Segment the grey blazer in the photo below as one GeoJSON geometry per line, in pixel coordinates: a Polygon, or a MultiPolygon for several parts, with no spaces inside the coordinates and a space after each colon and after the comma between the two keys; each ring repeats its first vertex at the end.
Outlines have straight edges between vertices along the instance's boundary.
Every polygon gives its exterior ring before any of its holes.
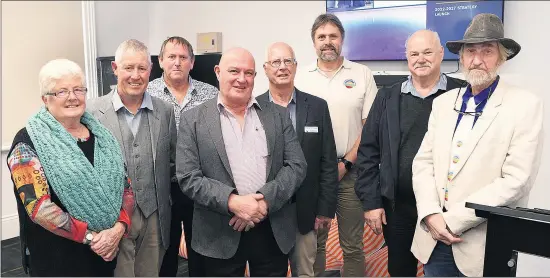
{"type": "MultiPolygon", "coordinates": [[[[155,184],[162,242],[165,249],[167,249],[170,243],[171,203],[170,195],[171,179],[175,174],[175,156],[176,134],[176,127],[173,107],[165,101],[152,96],[153,110],[148,116],[152,142],[151,141],[155,178],[155,184]]],[[[91,113],[114,134],[118,141],[122,146],[122,135],[117,116],[112,103],[113,91],[104,96],[87,101],[87,110],[91,113]]]]}
{"type": "MultiPolygon", "coordinates": [[[[228,198],[231,193],[237,193],[223,140],[219,111],[216,97],[190,110],[183,112],[180,122],[176,152],[177,161],[176,172],[182,191],[195,202],[194,210],[192,247],[196,252],[209,257],[221,259],[231,258],[237,251],[241,233],[233,230],[228,224],[232,216],[228,209],[228,198]]],[[[307,165],[288,113],[285,108],[274,105],[268,102],[260,102],[260,108],[255,107],[257,113],[266,133],[268,148],[267,183],[257,191],[264,195],[268,204],[268,216],[276,242],[283,253],[287,254],[294,245],[296,234],[296,204],[291,198],[305,177],[307,165]]]]}

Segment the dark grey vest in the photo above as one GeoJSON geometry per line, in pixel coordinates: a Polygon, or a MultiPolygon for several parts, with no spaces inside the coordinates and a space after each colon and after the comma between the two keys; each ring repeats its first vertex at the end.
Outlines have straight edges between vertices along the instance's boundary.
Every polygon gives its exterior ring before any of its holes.
{"type": "Polygon", "coordinates": [[[154,171],[151,136],[148,118],[148,110],[144,109],[141,112],[141,117],[138,129],[135,138],[127,122],[123,112],[117,113],[122,135],[124,153],[128,170],[128,174],[131,180],[136,202],[146,218],[157,210],[157,201],[154,171]]]}

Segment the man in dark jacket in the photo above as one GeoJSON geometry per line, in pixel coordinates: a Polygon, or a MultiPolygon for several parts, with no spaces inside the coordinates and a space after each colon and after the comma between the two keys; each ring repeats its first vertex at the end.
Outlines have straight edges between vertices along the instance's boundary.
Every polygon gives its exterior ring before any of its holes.
{"type": "Polygon", "coordinates": [[[383,232],[388,249],[388,269],[391,276],[416,276],[418,262],[410,250],[417,220],[416,202],[412,184],[412,163],[426,132],[433,99],[449,90],[465,85],[461,80],[455,79],[439,73],[444,51],[437,33],[429,30],[419,30],[408,38],[406,45],[406,53],[410,75],[406,81],[380,90],[374,102],[362,131],[361,142],[359,147],[357,165],[360,171],[354,188],[363,205],[365,221],[376,234],[383,232]]]}
{"type": "Polygon", "coordinates": [[[296,201],[297,223],[296,243],[289,254],[292,276],[297,277],[315,277],[314,267],[317,251],[317,230],[322,229],[328,229],[336,210],[338,186],[338,174],[336,148],[330,115],[326,101],[320,98],[301,91],[294,87],[294,79],[296,72],[297,63],[293,49],[288,44],[281,42],[271,44],[268,48],[266,60],[263,66],[269,81],[269,90],[256,98],[260,102],[272,102],[287,108],[308,165],[306,177],[293,197],[296,201]]]}

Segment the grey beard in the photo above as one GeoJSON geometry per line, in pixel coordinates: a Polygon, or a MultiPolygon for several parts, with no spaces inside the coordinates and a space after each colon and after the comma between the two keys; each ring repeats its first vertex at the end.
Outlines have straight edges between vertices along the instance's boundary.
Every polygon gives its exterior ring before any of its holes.
{"type": "Polygon", "coordinates": [[[335,53],[336,54],[322,54],[318,57],[322,60],[326,62],[330,62],[334,61],[338,59],[339,55],[335,53]]]}
{"type": "Polygon", "coordinates": [[[482,74],[478,73],[482,71],[478,70],[465,70],[464,73],[467,82],[472,86],[479,86],[487,84],[494,80],[497,76],[497,70],[486,72],[484,70],[482,74]]]}

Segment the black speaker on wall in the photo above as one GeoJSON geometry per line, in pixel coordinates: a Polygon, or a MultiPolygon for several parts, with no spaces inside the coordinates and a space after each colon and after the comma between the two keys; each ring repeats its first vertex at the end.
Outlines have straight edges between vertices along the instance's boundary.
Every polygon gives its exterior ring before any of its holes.
{"type": "MultiPolygon", "coordinates": [[[[207,83],[217,88],[218,88],[218,82],[214,70],[214,66],[218,64],[221,58],[221,54],[206,54],[202,55],[195,55],[195,60],[193,69],[190,72],[190,76],[194,79],[207,83]]],[[[111,64],[114,60],[114,56],[106,56],[96,58],[97,65],[98,85],[99,97],[109,93],[117,83],[117,79],[113,72],[111,64]]],[[[149,80],[150,81],[162,76],[163,71],[160,67],[157,55],[151,55],[152,64],[152,68],[149,80]]]]}

